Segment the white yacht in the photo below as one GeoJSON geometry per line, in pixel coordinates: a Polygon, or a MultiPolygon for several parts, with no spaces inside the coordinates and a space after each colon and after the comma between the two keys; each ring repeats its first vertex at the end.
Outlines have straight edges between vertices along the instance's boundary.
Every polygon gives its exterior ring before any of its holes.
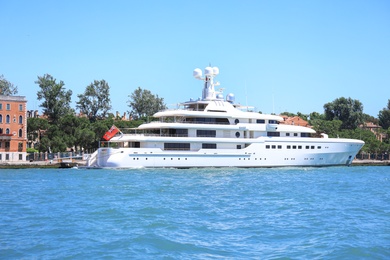
{"type": "Polygon", "coordinates": [[[328,138],[327,134],[322,134],[322,138],[313,137],[316,133],[312,128],[302,126],[282,124],[283,118],[279,116],[248,112],[247,109],[235,103],[234,94],[228,94],[225,99],[221,92],[214,88],[220,84],[214,80],[220,70],[216,67],[207,67],[204,71],[204,77],[200,69],[194,69],[194,77],[204,82],[202,98],[181,103],[177,109],[158,112],[153,117],[159,120],[143,124],[129,133],[120,132],[106,142],[101,142],[100,148],[90,156],[87,162],[87,167],[117,168],[138,168],[167,167],[180,168],[203,167],[272,167],[295,166],[321,166],[350,165],[352,161],[364,144],[361,140],[334,138],[328,138]]]}

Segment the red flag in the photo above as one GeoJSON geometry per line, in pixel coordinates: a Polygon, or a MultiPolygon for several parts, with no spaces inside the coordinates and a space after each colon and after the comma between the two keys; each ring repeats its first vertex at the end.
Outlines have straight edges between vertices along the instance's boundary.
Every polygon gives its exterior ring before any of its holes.
{"type": "Polygon", "coordinates": [[[110,131],[108,131],[104,134],[103,139],[106,139],[104,140],[108,141],[113,137],[119,132],[119,129],[114,125],[108,130],[110,131]]]}

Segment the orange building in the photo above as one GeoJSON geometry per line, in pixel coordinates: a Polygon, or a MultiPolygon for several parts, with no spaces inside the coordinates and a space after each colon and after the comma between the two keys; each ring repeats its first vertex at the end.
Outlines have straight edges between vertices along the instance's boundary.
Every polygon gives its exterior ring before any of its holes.
{"type": "Polygon", "coordinates": [[[284,115],[282,116],[284,120],[282,123],[288,125],[294,125],[298,126],[311,127],[307,121],[305,120],[304,120],[298,116],[289,117],[284,115]]]}
{"type": "Polygon", "coordinates": [[[0,95],[0,162],[6,162],[25,161],[26,159],[27,129],[27,101],[24,96],[8,96],[0,95]]]}

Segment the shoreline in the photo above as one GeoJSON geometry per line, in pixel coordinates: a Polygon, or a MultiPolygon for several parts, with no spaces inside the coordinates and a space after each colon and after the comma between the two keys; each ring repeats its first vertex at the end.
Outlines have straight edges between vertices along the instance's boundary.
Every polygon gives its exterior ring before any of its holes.
{"type": "MultiPolygon", "coordinates": [[[[62,169],[71,168],[75,166],[85,166],[86,162],[84,161],[75,161],[71,163],[55,163],[48,161],[41,161],[31,162],[25,161],[27,162],[12,162],[0,163],[0,169],[18,169],[41,168],[55,168],[62,169]]],[[[361,160],[355,159],[350,166],[390,166],[390,161],[388,160],[361,160]]]]}

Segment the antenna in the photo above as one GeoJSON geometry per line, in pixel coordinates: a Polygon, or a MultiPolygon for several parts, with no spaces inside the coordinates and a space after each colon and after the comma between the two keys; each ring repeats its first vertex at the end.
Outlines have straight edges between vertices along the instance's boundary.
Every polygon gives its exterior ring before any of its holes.
{"type": "Polygon", "coordinates": [[[246,106],[248,112],[248,100],[247,93],[247,89],[246,78],[244,82],[245,88],[245,92],[246,106]]]}

